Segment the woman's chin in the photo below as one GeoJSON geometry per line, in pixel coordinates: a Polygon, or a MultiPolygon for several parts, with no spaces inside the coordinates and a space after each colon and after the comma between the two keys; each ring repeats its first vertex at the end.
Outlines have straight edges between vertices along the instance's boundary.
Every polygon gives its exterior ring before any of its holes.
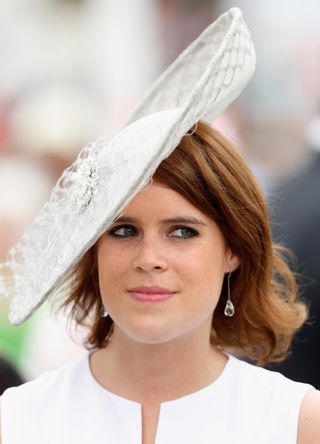
{"type": "Polygon", "coordinates": [[[122,331],[122,335],[126,335],[128,339],[136,342],[141,344],[152,345],[157,345],[166,343],[173,340],[175,337],[172,327],[171,328],[163,323],[155,322],[145,322],[140,320],[137,324],[131,323],[125,326],[119,326],[120,330],[122,331]]]}

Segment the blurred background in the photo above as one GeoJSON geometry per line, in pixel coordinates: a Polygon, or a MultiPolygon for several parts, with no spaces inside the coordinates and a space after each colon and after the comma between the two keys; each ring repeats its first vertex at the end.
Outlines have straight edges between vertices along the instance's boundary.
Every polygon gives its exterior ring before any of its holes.
{"type": "MultiPolygon", "coordinates": [[[[320,386],[320,297],[319,293],[320,163],[320,4],[318,0],[269,0],[265,2],[250,0],[229,1],[198,0],[1,0],[0,20],[0,262],[4,261],[9,249],[49,196],[50,189],[66,166],[70,164],[82,147],[102,134],[111,135],[122,126],[143,94],[165,67],[208,25],[221,13],[233,6],[240,7],[251,30],[257,51],[257,71],[243,95],[213,124],[235,141],[252,166],[269,202],[275,240],[279,240],[292,248],[297,258],[295,266],[301,277],[302,295],[310,306],[310,323],[296,340],[290,361],[281,370],[297,380],[304,380],[320,386]]],[[[64,317],[54,315],[47,304],[30,320],[19,327],[11,327],[7,321],[8,300],[0,297],[0,355],[19,373],[21,381],[31,379],[46,370],[59,367],[85,351],[67,335],[64,317]]]]}

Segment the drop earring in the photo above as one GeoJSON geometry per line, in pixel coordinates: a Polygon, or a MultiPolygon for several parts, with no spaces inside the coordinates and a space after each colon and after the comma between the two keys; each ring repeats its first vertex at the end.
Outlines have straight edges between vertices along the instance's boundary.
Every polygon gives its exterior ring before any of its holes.
{"type": "Polygon", "coordinates": [[[232,273],[231,271],[228,275],[227,280],[227,289],[228,297],[224,311],[224,315],[228,317],[232,317],[235,313],[235,309],[230,297],[230,278],[232,273]]]}
{"type": "Polygon", "coordinates": [[[108,313],[103,305],[102,306],[100,310],[100,315],[102,318],[106,318],[108,315],[108,313]]]}

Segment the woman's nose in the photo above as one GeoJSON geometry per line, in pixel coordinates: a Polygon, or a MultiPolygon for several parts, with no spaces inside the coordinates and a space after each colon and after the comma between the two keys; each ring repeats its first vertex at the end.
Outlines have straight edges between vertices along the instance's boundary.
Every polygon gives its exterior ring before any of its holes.
{"type": "Polygon", "coordinates": [[[159,243],[154,240],[142,240],[139,246],[136,254],[133,261],[133,269],[140,271],[165,271],[168,267],[167,261],[164,256],[164,252],[159,243]]]}

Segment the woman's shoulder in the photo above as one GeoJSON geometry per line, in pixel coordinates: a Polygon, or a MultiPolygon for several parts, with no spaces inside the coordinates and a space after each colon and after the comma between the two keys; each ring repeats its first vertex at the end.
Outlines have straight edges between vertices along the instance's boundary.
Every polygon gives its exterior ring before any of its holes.
{"type": "Polygon", "coordinates": [[[289,390],[290,391],[301,392],[302,394],[313,388],[310,384],[294,381],[286,377],[282,374],[250,363],[232,356],[231,358],[237,371],[235,372],[244,383],[248,383],[257,390],[265,390],[269,392],[273,391],[280,392],[289,390]]]}
{"type": "Polygon", "coordinates": [[[291,418],[298,417],[302,403],[306,395],[310,391],[317,392],[311,385],[300,382],[296,382],[286,377],[280,373],[256,366],[252,364],[236,358],[232,358],[233,362],[235,387],[237,387],[238,395],[246,398],[253,405],[259,405],[264,411],[271,410],[278,411],[279,415],[284,414],[286,418],[291,418]]]}
{"type": "Polygon", "coordinates": [[[2,395],[2,404],[16,404],[18,401],[22,406],[24,402],[29,402],[31,399],[33,404],[47,398],[51,395],[56,395],[59,390],[64,388],[81,375],[81,370],[84,366],[85,361],[88,357],[84,356],[79,359],[54,370],[48,371],[36,378],[17,387],[8,388],[2,395]]]}
{"type": "Polygon", "coordinates": [[[316,444],[320,443],[320,392],[316,390],[309,384],[294,381],[277,372],[260,367],[254,365],[239,359],[231,357],[231,361],[233,364],[233,390],[236,394],[235,396],[241,401],[246,411],[245,414],[251,417],[261,417],[264,425],[268,424],[266,429],[276,431],[275,436],[282,436],[289,440],[285,442],[296,442],[299,444],[316,444]],[[290,439],[287,438],[290,433],[290,439]]]}
{"type": "MultiPolygon", "coordinates": [[[[61,416],[67,417],[67,411],[72,416],[76,406],[81,404],[79,389],[85,390],[85,382],[87,356],[84,356],[79,359],[56,370],[50,371],[45,373],[33,380],[25,383],[17,387],[13,387],[6,390],[1,397],[1,430],[3,442],[46,442],[46,438],[48,431],[61,416]],[[47,414],[48,410],[48,406],[50,406],[50,415],[47,414]],[[15,426],[19,423],[19,427],[15,426]]],[[[61,442],[57,440],[51,442],[61,442]]]]}

